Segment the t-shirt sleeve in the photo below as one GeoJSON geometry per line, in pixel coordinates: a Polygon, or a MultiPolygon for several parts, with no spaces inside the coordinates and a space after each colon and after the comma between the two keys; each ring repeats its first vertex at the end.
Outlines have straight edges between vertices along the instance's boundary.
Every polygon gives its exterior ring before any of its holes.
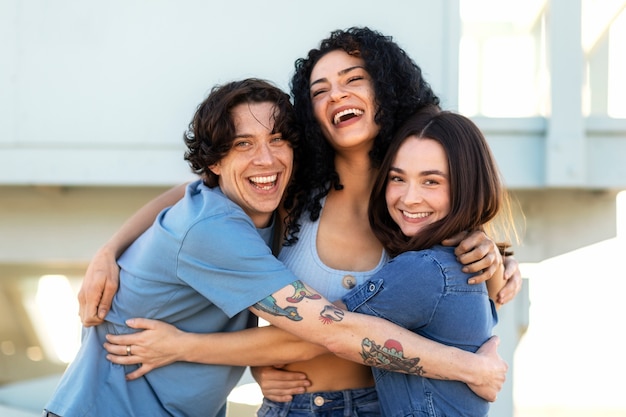
{"type": "Polygon", "coordinates": [[[272,255],[271,250],[263,240],[249,218],[242,213],[232,212],[203,219],[191,226],[183,239],[177,259],[177,277],[195,289],[231,317],[294,281],[298,280],[289,269],[272,255]]]}
{"type": "Polygon", "coordinates": [[[444,290],[444,276],[439,264],[435,262],[433,258],[424,252],[407,252],[395,258],[387,264],[369,280],[343,298],[348,310],[381,317],[393,322],[405,328],[415,330],[428,324],[435,312],[444,290]]]}

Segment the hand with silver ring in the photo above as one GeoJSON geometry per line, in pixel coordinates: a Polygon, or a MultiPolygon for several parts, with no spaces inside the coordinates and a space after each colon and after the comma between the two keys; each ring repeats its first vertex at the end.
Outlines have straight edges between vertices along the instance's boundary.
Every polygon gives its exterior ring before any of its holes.
{"type": "Polygon", "coordinates": [[[131,333],[106,335],[106,342],[102,345],[108,353],[106,358],[113,363],[126,366],[142,364],[141,366],[129,372],[125,377],[130,381],[141,377],[152,370],[179,361],[186,361],[187,349],[181,349],[181,339],[190,335],[167,323],[154,320],[139,318],[126,320],[127,327],[140,331],[131,333]]]}

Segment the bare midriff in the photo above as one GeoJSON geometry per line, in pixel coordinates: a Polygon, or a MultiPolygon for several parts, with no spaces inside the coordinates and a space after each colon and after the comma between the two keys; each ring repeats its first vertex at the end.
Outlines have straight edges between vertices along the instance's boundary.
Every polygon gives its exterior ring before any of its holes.
{"type": "Polygon", "coordinates": [[[338,357],[329,353],[317,357],[311,360],[292,363],[284,367],[288,370],[302,372],[306,374],[312,385],[307,390],[307,392],[330,391],[365,388],[374,386],[371,368],[367,366],[361,365],[338,357]]]}

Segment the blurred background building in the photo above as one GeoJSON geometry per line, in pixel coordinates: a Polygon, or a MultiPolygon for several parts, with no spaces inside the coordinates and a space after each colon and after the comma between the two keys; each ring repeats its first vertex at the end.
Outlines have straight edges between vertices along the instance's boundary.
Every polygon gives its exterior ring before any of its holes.
{"type": "MultiPolygon", "coordinates": [[[[626,416],[623,376],[626,366],[620,349],[626,275],[620,261],[625,252],[626,204],[619,204],[619,191],[626,189],[626,5],[625,0],[363,0],[357,3],[320,0],[313,2],[232,0],[228,2],[148,0],[99,2],[71,0],[0,0],[0,417],[35,417],[80,343],[75,292],[91,255],[138,207],[171,186],[194,178],[184,161],[182,135],[196,107],[214,84],[251,76],[269,79],[287,90],[294,62],[334,29],[365,25],[391,36],[418,62],[444,106],[472,117],[486,134],[517,205],[516,218],[522,241],[514,248],[527,279],[525,289],[515,302],[504,307],[498,331],[504,340],[501,352],[513,366],[504,391],[492,409],[494,417],[593,416],[626,416]]],[[[232,415],[244,414],[233,405],[232,415]]]]}

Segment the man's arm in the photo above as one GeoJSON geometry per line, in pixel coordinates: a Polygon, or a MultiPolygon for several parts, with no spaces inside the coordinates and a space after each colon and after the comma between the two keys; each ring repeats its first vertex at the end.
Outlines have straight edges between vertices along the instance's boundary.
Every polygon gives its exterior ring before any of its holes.
{"type": "Polygon", "coordinates": [[[152,200],[133,214],[111,238],[108,242],[99,249],[89,264],[78,295],[79,307],[79,315],[84,326],[88,327],[102,323],[111,306],[112,301],[119,284],[119,269],[116,260],[132,243],[138,237],[153,223],[157,216],[163,209],[172,205],[184,196],[186,184],[182,184],[169,190],[152,200]]]}

